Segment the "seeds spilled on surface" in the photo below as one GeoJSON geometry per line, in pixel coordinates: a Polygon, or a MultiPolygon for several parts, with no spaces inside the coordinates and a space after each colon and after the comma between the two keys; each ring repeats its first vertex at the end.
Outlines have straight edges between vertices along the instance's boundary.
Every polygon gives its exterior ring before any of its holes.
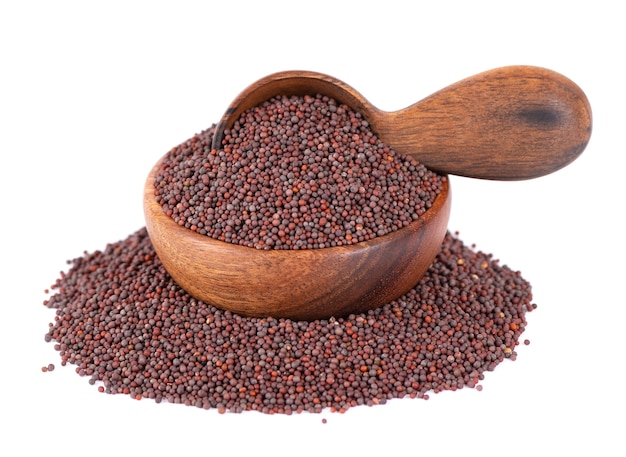
{"type": "MultiPolygon", "coordinates": [[[[407,396],[427,399],[430,393],[480,386],[479,382],[504,359],[516,360],[515,350],[526,324],[525,314],[533,309],[531,285],[516,272],[468,246],[448,232],[436,260],[416,286],[401,298],[369,312],[309,322],[270,318],[247,318],[195,300],[173,281],[156,255],[145,227],[125,239],[71,261],[69,270],[58,278],[45,305],[57,312],[45,338],[59,351],[62,365],[71,364],[102,392],[212,409],[220,413],[250,411],[287,414],[303,412],[342,411],[360,405],[376,405],[407,396]]],[[[210,150],[214,126],[169,151],[155,182],[155,196],[167,214],[180,225],[213,238],[259,249],[313,249],[359,243],[404,227],[428,210],[446,179],[378,141],[360,115],[324,96],[308,97],[277,97],[245,113],[225,136],[223,150],[210,150]]]]}
{"type": "Polygon", "coordinates": [[[288,414],[302,412],[343,411],[358,405],[378,405],[395,398],[410,397],[429,398],[427,394],[478,386],[483,377],[505,359],[515,360],[519,338],[526,325],[525,314],[534,309],[530,284],[517,272],[493,260],[491,256],[466,246],[457,236],[447,233],[438,257],[421,281],[406,295],[378,309],[363,314],[309,322],[267,318],[246,318],[197,301],[181,289],[169,276],[156,255],[144,227],[127,238],[71,261],[69,270],[57,280],[45,305],[57,311],[46,337],[59,352],[62,365],[73,364],[78,374],[86,377],[103,392],[184,404],[224,412],[256,411],[288,414]]]}

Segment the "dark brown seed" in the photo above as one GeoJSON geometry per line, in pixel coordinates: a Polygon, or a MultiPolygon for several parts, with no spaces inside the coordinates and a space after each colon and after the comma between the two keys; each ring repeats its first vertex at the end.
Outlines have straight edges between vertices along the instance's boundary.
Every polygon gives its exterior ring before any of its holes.
{"type": "MultiPolygon", "coordinates": [[[[464,245],[457,235],[446,234],[440,253],[419,283],[400,299],[363,314],[306,322],[269,318],[246,318],[193,299],[172,280],[159,260],[144,227],[126,238],[69,262],[70,268],[52,285],[53,294],[43,304],[57,313],[44,338],[58,350],[62,365],[70,364],[102,392],[227,412],[258,411],[265,414],[340,412],[361,405],[382,405],[392,398],[429,398],[429,394],[475,386],[480,391],[484,374],[506,359],[516,360],[515,348],[526,325],[525,314],[535,309],[529,282],[488,255],[464,245]]],[[[280,98],[247,112],[226,135],[223,150],[210,150],[213,127],[171,150],[156,181],[157,197],[166,213],[179,223],[206,236],[262,249],[310,249],[357,243],[399,229],[424,213],[435,198],[444,179],[409,158],[399,156],[377,139],[360,116],[324,97],[280,98]]]]}
{"type": "Polygon", "coordinates": [[[54,342],[63,363],[74,364],[79,374],[99,383],[98,391],[177,403],[225,412],[259,411],[267,414],[333,411],[340,412],[361,405],[380,405],[393,398],[410,397],[428,399],[431,393],[478,386],[486,371],[492,370],[507,357],[505,348],[515,347],[526,324],[525,313],[533,309],[530,285],[520,274],[493,260],[491,256],[469,248],[448,232],[436,260],[421,281],[406,295],[378,309],[344,318],[305,322],[268,318],[245,318],[195,300],[173,282],[156,256],[144,227],[127,238],[73,260],[69,271],[56,281],[55,292],[45,305],[57,311],[53,326],[48,329],[49,340],[54,342]]]}
{"type": "Polygon", "coordinates": [[[444,179],[410,157],[399,155],[376,138],[359,114],[327,97],[282,97],[274,98],[244,113],[231,130],[226,132],[223,151],[210,150],[214,126],[171,150],[164,159],[155,181],[156,199],[178,224],[215,239],[262,249],[309,249],[351,244],[381,236],[410,224],[428,209],[440,191],[444,179]],[[301,120],[294,126],[288,113],[292,110],[301,114],[301,120]]]}

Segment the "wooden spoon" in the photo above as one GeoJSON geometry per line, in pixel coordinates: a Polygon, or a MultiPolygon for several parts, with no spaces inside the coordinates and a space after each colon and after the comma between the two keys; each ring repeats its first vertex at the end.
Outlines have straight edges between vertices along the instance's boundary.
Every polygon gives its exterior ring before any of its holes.
{"type": "Polygon", "coordinates": [[[258,105],[276,95],[327,95],[361,113],[381,140],[401,153],[413,156],[429,168],[444,173],[476,178],[503,180],[519,180],[539,177],[553,172],[569,164],[583,152],[591,136],[592,120],[590,105],[583,91],[569,79],[551,70],[530,66],[510,66],[487,71],[457,82],[406,108],[392,112],[382,111],[370,104],[361,94],[345,83],[325,74],[305,71],[286,71],[273,74],[259,80],[240,93],[227,110],[218,125],[212,144],[213,149],[221,149],[225,130],[229,129],[245,110],[258,105]]]}

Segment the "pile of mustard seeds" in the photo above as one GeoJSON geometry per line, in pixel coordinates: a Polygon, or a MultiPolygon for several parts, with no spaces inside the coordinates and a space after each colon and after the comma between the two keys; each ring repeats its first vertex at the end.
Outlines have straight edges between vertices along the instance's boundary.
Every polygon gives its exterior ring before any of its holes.
{"type": "Polygon", "coordinates": [[[144,227],[127,238],[68,262],[70,267],[56,281],[45,305],[57,312],[45,337],[59,353],[62,365],[73,365],[80,376],[86,377],[102,392],[127,395],[134,399],[146,398],[227,412],[259,411],[266,414],[332,411],[342,411],[361,405],[378,405],[395,398],[412,397],[427,398],[432,393],[478,386],[485,372],[493,370],[505,359],[515,360],[520,337],[526,325],[525,314],[534,309],[530,284],[517,272],[500,264],[490,256],[465,245],[455,234],[447,233],[440,253],[421,281],[405,296],[367,313],[311,322],[269,318],[246,318],[193,299],[171,279],[156,255],[144,227]]]}

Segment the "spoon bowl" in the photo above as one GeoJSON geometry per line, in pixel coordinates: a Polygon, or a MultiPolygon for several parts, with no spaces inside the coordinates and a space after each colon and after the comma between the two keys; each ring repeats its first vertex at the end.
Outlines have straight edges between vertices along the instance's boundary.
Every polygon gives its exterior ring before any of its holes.
{"type": "Polygon", "coordinates": [[[383,305],[404,294],[414,287],[433,261],[439,250],[447,229],[451,203],[449,181],[444,179],[442,190],[428,210],[417,220],[405,227],[381,237],[347,246],[300,250],[260,250],[213,239],[179,225],[163,212],[161,205],[156,201],[154,183],[163,158],[152,169],[145,183],[143,203],[147,229],[152,243],[159,258],[168,272],[178,284],[196,299],[245,316],[284,318],[299,320],[311,320],[362,312],[383,305]]]}

